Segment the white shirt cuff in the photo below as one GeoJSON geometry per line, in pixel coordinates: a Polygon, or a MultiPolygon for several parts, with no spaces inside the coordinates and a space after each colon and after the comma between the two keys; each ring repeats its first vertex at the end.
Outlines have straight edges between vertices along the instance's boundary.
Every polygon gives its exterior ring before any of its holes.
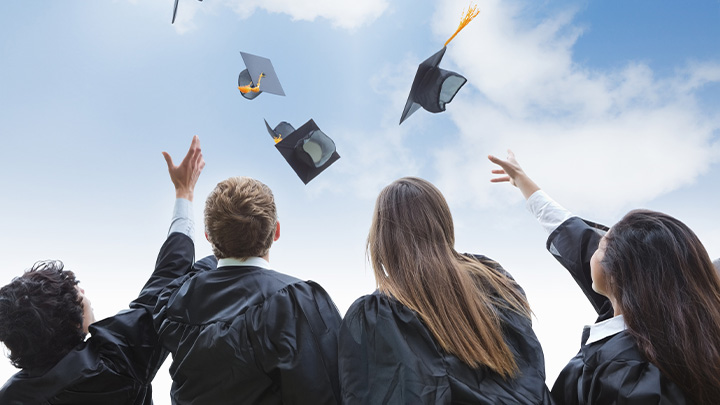
{"type": "Polygon", "coordinates": [[[178,232],[187,235],[194,241],[194,222],[191,217],[192,211],[192,202],[183,198],[176,198],[173,212],[173,216],[168,234],[168,235],[174,232],[178,232]]]}
{"type": "Polygon", "coordinates": [[[545,230],[549,235],[564,222],[573,216],[571,212],[566,209],[552,199],[542,190],[538,190],[527,199],[526,207],[536,218],[540,224],[545,230]]]}

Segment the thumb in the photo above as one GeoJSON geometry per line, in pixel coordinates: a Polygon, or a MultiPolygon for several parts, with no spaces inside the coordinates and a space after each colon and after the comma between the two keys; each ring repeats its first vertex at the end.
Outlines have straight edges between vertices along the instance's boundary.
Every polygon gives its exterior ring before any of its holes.
{"type": "Polygon", "coordinates": [[[174,166],[171,156],[166,152],[163,151],[162,153],[164,157],[168,167],[168,170],[172,170],[172,169],[174,166]]]}

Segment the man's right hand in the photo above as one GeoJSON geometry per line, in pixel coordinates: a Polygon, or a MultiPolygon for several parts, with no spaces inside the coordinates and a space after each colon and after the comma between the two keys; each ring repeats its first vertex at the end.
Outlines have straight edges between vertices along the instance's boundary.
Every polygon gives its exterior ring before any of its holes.
{"type": "Polygon", "coordinates": [[[193,137],[189,151],[179,166],[175,166],[170,155],[166,152],[162,152],[168,166],[170,177],[175,187],[177,198],[183,198],[193,201],[194,188],[205,165],[200,146],[200,142],[197,135],[193,137]]]}

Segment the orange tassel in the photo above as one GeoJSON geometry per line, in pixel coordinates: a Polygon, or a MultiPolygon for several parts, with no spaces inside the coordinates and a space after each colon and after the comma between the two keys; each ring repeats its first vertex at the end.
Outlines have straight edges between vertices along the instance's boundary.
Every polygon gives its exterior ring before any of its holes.
{"type": "Polygon", "coordinates": [[[479,11],[476,4],[468,7],[467,11],[464,13],[458,28],[452,36],[445,42],[444,46],[446,46],[453,38],[479,14],[479,11]]]}
{"type": "Polygon", "coordinates": [[[261,79],[266,75],[262,72],[260,75],[256,86],[252,86],[252,82],[247,85],[243,86],[238,86],[239,91],[244,94],[249,93],[247,92],[252,92],[256,93],[260,91],[260,83],[261,79]]]}

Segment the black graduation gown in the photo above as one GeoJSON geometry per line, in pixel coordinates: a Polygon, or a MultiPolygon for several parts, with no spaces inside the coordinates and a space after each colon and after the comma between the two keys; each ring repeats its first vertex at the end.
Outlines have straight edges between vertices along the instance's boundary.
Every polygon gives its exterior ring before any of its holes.
{"type": "Polygon", "coordinates": [[[189,275],[178,280],[162,294],[155,310],[155,321],[163,344],[174,354],[170,371],[173,381],[171,396],[174,404],[335,404],[339,402],[339,386],[337,374],[337,333],[341,320],[340,314],[328,294],[317,283],[302,281],[284,274],[254,266],[226,266],[189,275]]]}
{"type": "MultiPolygon", "coordinates": [[[[590,330],[586,328],[582,336],[580,351],[567,365],[559,375],[552,389],[552,395],[557,404],[649,404],[684,404],[689,403],[678,386],[663,376],[656,366],[644,359],[631,335],[624,331],[594,343],[586,344],[590,330]]],[[[570,273],[576,281],[599,315],[597,322],[611,318],[614,312],[609,300],[593,291],[590,273],[590,260],[607,228],[576,217],[567,220],[550,235],[546,247],[570,273]]]]}
{"type": "MultiPolygon", "coordinates": [[[[508,310],[500,310],[505,340],[512,351],[520,371],[515,379],[505,380],[498,374],[484,367],[472,368],[453,355],[444,352],[417,314],[394,299],[377,291],[355,301],[346,314],[341,327],[339,347],[339,361],[343,403],[351,404],[551,404],[549,392],[545,384],[545,369],[542,348],[532,329],[531,320],[508,310]]],[[[499,271],[504,272],[498,264],[482,256],[475,257],[499,271]]]]}
{"type": "Polygon", "coordinates": [[[130,303],[130,309],[94,323],[89,327],[90,337],[67,354],[57,363],[47,370],[22,370],[9,379],[0,391],[0,404],[6,405],[51,404],[137,404],[147,405],[152,404],[151,382],[168,353],[159,343],[153,324],[152,314],[159,292],[173,280],[185,274],[191,267],[194,256],[194,247],[190,238],[180,233],[173,233],[168,237],[159,254],[155,270],[136,300],[130,303]]]}

